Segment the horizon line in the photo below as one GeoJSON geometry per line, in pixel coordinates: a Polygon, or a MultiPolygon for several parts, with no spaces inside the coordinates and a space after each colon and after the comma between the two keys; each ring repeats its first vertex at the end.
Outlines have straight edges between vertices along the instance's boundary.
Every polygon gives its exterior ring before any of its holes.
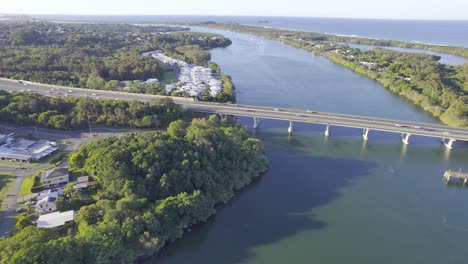
{"type": "Polygon", "coordinates": [[[368,17],[337,17],[329,16],[331,17],[321,16],[306,16],[300,15],[296,16],[292,15],[223,15],[201,14],[140,14],[57,14],[35,13],[1,13],[0,11],[0,16],[104,16],[108,17],[115,16],[127,17],[134,16],[148,17],[153,16],[172,16],[177,17],[181,16],[202,17],[210,16],[213,17],[250,17],[254,18],[256,17],[260,17],[291,18],[310,18],[333,19],[351,19],[374,20],[381,20],[422,21],[452,21],[468,22],[468,19],[451,19],[443,18],[445,19],[437,18],[390,18],[368,17]]]}

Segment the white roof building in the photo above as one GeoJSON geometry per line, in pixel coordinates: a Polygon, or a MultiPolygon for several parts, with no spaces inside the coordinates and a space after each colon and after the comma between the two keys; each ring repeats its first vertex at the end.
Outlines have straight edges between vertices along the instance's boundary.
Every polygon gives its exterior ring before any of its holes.
{"type": "Polygon", "coordinates": [[[213,98],[222,91],[222,82],[219,77],[214,75],[212,69],[205,67],[192,65],[180,60],[175,59],[165,55],[160,51],[151,52],[143,53],[143,56],[151,56],[161,62],[171,65],[176,65],[179,69],[178,80],[179,86],[166,85],[166,91],[169,92],[175,89],[176,91],[184,93],[191,96],[196,96],[202,92],[206,87],[210,87],[210,94],[213,98]]]}
{"type": "Polygon", "coordinates": [[[67,223],[68,223],[74,220],[75,212],[72,210],[64,212],[56,212],[48,214],[41,215],[36,222],[37,222],[37,226],[41,228],[53,228],[63,226],[67,223]]]}

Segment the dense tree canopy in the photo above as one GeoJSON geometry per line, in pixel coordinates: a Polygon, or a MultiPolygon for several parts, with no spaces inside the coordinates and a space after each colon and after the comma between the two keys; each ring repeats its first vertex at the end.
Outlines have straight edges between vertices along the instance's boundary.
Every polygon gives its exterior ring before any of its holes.
{"type": "Polygon", "coordinates": [[[140,26],[113,24],[64,24],[40,22],[32,23],[16,23],[0,22],[0,36],[5,36],[5,40],[0,38],[0,77],[44,83],[77,87],[86,87],[96,89],[113,89],[117,87],[116,82],[127,80],[145,80],[151,78],[161,78],[165,76],[164,71],[171,70],[150,57],[143,56],[140,54],[147,51],[162,50],[169,55],[188,62],[202,65],[206,65],[211,56],[206,50],[216,47],[226,46],[231,43],[229,39],[215,34],[187,32],[165,32],[183,30],[175,27],[140,26]]]}
{"type": "Polygon", "coordinates": [[[87,128],[91,125],[97,125],[111,127],[125,127],[154,128],[167,126],[170,122],[183,117],[184,113],[178,106],[169,101],[163,101],[152,103],[153,104],[134,101],[120,101],[104,99],[99,100],[88,98],[64,97],[58,98],[42,96],[31,93],[9,93],[0,89],[0,120],[21,125],[36,125],[41,127],[62,129],[66,130],[87,128]]]}
{"type": "Polygon", "coordinates": [[[205,221],[215,212],[215,205],[229,201],[237,190],[245,186],[266,169],[267,161],[260,141],[249,136],[240,125],[226,120],[221,123],[215,115],[207,119],[195,119],[189,124],[179,121],[172,123],[170,133],[153,132],[144,134],[129,134],[121,138],[110,138],[96,141],[84,146],[70,157],[70,164],[73,169],[83,169],[98,181],[101,187],[98,202],[81,208],[75,219],[77,226],[77,232],[64,237],[59,236],[55,231],[28,226],[10,238],[0,240],[0,263],[129,263],[137,253],[157,251],[167,243],[181,237],[185,229],[191,225],[205,221]]]}

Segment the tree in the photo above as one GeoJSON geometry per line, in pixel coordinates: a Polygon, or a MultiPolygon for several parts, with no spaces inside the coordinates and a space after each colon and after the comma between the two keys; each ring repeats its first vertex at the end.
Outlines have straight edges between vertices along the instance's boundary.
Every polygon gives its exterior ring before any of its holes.
{"type": "Polygon", "coordinates": [[[105,80],[97,74],[91,74],[88,78],[86,82],[86,86],[91,89],[103,89],[105,84],[105,80]]]}
{"type": "Polygon", "coordinates": [[[185,137],[187,130],[188,125],[185,121],[181,120],[177,120],[170,123],[168,128],[167,131],[170,136],[175,139],[182,139],[185,137]]]}
{"type": "Polygon", "coordinates": [[[27,226],[31,226],[32,224],[32,222],[30,218],[26,216],[21,217],[17,222],[15,226],[17,228],[15,229],[21,230],[27,227],[27,226]]]}

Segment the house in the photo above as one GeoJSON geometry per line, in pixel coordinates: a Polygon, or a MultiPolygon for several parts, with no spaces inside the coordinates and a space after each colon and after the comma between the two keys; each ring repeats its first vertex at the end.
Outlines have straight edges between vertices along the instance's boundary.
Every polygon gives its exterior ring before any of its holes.
{"type": "Polygon", "coordinates": [[[54,189],[46,189],[48,190],[44,190],[37,195],[36,199],[39,201],[48,196],[58,198],[61,194],[58,190],[54,189]]]}
{"type": "Polygon", "coordinates": [[[55,202],[57,199],[57,197],[49,196],[47,196],[37,202],[36,209],[42,214],[49,213],[47,212],[52,212],[57,210],[57,206],[56,206],[55,202]]]}
{"type": "Polygon", "coordinates": [[[56,187],[60,185],[65,184],[69,182],[69,177],[68,168],[62,167],[57,167],[46,171],[41,174],[41,182],[43,187],[45,188],[49,188],[56,187]]]}
{"type": "Polygon", "coordinates": [[[89,181],[89,176],[81,176],[83,177],[78,177],[74,186],[73,185],[73,189],[77,190],[81,190],[86,189],[89,187],[97,185],[97,182],[95,181],[89,181]]]}
{"type": "Polygon", "coordinates": [[[56,212],[48,214],[41,215],[36,222],[37,223],[37,227],[44,228],[56,228],[64,226],[70,223],[74,220],[75,212],[72,210],[64,212],[56,212]]]}

